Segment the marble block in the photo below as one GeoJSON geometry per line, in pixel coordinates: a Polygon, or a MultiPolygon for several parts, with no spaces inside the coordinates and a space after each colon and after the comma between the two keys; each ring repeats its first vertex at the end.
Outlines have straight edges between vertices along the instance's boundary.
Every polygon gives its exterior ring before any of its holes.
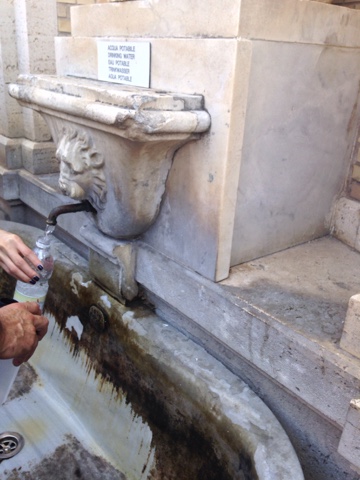
{"type": "Polygon", "coordinates": [[[354,119],[359,86],[354,81],[360,70],[360,50],[305,44],[257,41],[253,44],[249,92],[239,179],[231,264],[234,265],[326,235],[330,230],[330,221],[333,204],[341,193],[348,174],[352,147],[357,131],[354,119]]]}
{"type": "Polygon", "coordinates": [[[334,205],[331,226],[332,235],[344,243],[360,252],[360,240],[359,236],[360,218],[360,202],[345,197],[341,197],[334,205]]]}
{"type": "Polygon", "coordinates": [[[360,358],[360,294],[356,294],[350,298],[346,317],[340,342],[340,346],[345,350],[355,356],[360,358]]]}
{"type": "Polygon", "coordinates": [[[56,38],[57,74],[98,79],[97,43],[105,38],[112,41],[145,41],[151,43],[151,88],[167,91],[203,94],[212,121],[211,130],[201,141],[184,146],[176,154],[158,219],[144,237],[144,241],[173,259],[210,279],[218,281],[227,277],[232,266],[330,233],[332,207],[342,190],[348,170],[357,122],[357,104],[360,63],[360,11],[317,2],[294,0],[253,0],[185,2],[140,0],[76,7],[72,9],[72,38],[56,38]]]}
{"type": "Polygon", "coordinates": [[[157,1],[149,0],[120,2],[122,4],[98,4],[71,8],[72,35],[76,37],[139,36],[185,38],[183,37],[232,38],[240,37],[254,40],[259,39],[278,41],[327,44],[352,47],[360,45],[358,31],[360,23],[360,14],[356,11],[312,1],[290,0],[275,1],[268,0],[199,0],[195,3],[191,0],[182,0],[181,4],[176,0],[157,1]]]}
{"type": "Polygon", "coordinates": [[[345,424],[340,441],[338,450],[341,455],[351,462],[352,465],[357,468],[357,470],[360,474],[360,458],[359,454],[360,446],[360,398],[351,400],[345,424]]]}

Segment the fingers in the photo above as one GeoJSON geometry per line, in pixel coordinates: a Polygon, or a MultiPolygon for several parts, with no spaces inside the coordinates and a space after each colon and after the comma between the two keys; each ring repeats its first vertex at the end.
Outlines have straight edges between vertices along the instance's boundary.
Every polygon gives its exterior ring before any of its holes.
{"type": "Polygon", "coordinates": [[[39,342],[45,336],[48,330],[48,328],[49,322],[47,318],[43,316],[36,316],[34,319],[34,325],[36,332],[37,337],[39,342]]]}
{"type": "Polygon", "coordinates": [[[33,330],[30,335],[31,335],[31,339],[28,334],[27,336],[26,343],[26,347],[24,344],[23,350],[18,352],[14,357],[13,359],[13,363],[15,366],[19,366],[20,364],[25,362],[29,360],[34,353],[38,345],[39,340],[35,332],[33,330]]]}
{"type": "Polygon", "coordinates": [[[13,255],[11,259],[10,255],[10,250],[5,255],[3,251],[0,254],[0,264],[3,269],[9,274],[17,279],[27,283],[36,274],[33,270],[26,262],[22,257],[13,255]]]}
{"type": "MultiPolygon", "coordinates": [[[[25,311],[33,315],[41,315],[41,309],[39,303],[35,301],[30,301],[32,302],[15,302],[5,306],[1,308],[0,313],[0,318],[4,316],[5,315],[9,316],[9,311],[14,317],[18,316],[18,312],[26,310],[25,311]]],[[[22,317],[26,318],[25,314],[23,312],[22,317]]]]}
{"type": "MultiPolygon", "coordinates": [[[[44,337],[47,332],[49,322],[47,318],[42,316],[35,316],[34,319],[34,324],[36,336],[35,334],[34,339],[34,343],[33,348],[29,349],[26,354],[14,358],[12,362],[14,366],[19,366],[23,363],[27,362],[31,357],[35,351],[38,345],[38,342],[44,337]]],[[[31,302],[34,303],[36,302],[31,302]]]]}
{"type": "Polygon", "coordinates": [[[36,302],[25,302],[17,304],[10,304],[14,306],[19,306],[25,309],[34,316],[32,318],[32,323],[35,329],[36,334],[39,341],[44,337],[47,332],[49,322],[47,318],[41,315],[41,310],[40,305],[36,302]]]}
{"type": "Polygon", "coordinates": [[[17,303],[9,305],[10,306],[8,307],[13,306],[13,308],[19,307],[24,309],[28,311],[30,313],[34,315],[41,315],[41,310],[40,306],[38,302],[33,301],[31,302],[25,302],[17,303]]]}
{"type": "Polygon", "coordinates": [[[25,355],[14,358],[12,362],[14,366],[19,366],[23,363],[27,362],[31,357],[35,351],[37,346],[37,343],[33,350],[25,355]]]}
{"type": "MultiPolygon", "coordinates": [[[[31,348],[29,347],[25,355],[21,355],[14,358],[12,362],[14,366],[19,366],[23,363],[27,362],[31,357],[34,353],[38,345],[38,342],[42,340],[42,339],[46,334],[48,330],[48,326],[49,322],[47,318],[43,316],[39,315],[33,315],[33,327],[35,328],[35,332],[33,334],[33,345],[31,348]]],[[[35,311],[40,306],[35,302],[27,302],[23,305],[27,305],[28,309],[35,311]]]]}
{"type": "Polygon", "coordinates": [[[12,251],[8,251],[8,257],[3,259],[6,267],[5,269],[9,274],[22,281],[27,283],[37,275],[36,269],[40,262],[32,251],[28,257],[23,257],[17,252],[12,251]]]}
{"type": "Polygon", "coordinates": [[[47,318],[43,316],[41,310],[40,306],[38,302],[32,301],[34,302],[25,302],[13,303],[4,307],[8,310],[25,310],[32,316],[26,317],[26,321],[31,321],[31,324],[34,326],[37,336],[43,338],[47,331],[49,322],[47,318]]]}
{"type": "Polygon", "coordinates": [[[47,332],[48,328],[48,319],[41,315],[41,311],[37,302],[25,302],[23,303],[16,303],[5,306],[0,309],[0,358],[13,358],[13,364],[17,366],[26,361],[32,356],[38,346],[38,342],[42,339],[47,332]]]}
{"type": "Polygon", "coordinates": [[[41,264],[34,252],[28,247],[26,245],[19,236],[2,230],[0,230],[0,264],[5,271],[21,281],[28,282],[36,275],[31,265],[35,268],[41,264]]]}

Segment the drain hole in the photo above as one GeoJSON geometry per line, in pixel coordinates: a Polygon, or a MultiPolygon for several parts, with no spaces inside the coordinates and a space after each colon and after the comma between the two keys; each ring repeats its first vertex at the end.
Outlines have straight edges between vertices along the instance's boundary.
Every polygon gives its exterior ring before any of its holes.
{"type": "Polygon", "coordinates": [[[13,432],[5,432],[0,434],[0,461],[6,459],[10,458],[14,456],[21,451],[24,445],[24,439],[19,433],[13,432]]]}

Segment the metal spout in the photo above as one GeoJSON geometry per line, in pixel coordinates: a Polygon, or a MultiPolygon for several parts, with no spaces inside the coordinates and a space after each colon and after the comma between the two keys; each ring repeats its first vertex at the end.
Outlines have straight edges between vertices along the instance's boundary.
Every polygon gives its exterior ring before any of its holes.
{"type": "Polygon", "coordinates": [[[85,200],[84,202],[73,204],[69,204],[63,205],[56,207],[50,212],[46,221],[46,225],[53,225],[53,226],[57,224],[57,217],[62,214],[79,212],[81,211],[85,211],[89,212],[96,213],[96,211],[89,201],[85,200]]]}

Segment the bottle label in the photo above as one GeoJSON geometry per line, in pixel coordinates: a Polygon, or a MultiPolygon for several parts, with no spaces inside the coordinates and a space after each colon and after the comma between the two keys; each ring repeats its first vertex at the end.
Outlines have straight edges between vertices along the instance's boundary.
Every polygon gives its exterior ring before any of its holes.
{"type": "Polygon", "coordinates": [[[38,302],[42,312],[44,306],[46,294],[42,296],[37,296],[39,297],[25,295],[21,293],[17,290],[15,290],[14,296],[13,298],[19,302],[38,302]]]}

